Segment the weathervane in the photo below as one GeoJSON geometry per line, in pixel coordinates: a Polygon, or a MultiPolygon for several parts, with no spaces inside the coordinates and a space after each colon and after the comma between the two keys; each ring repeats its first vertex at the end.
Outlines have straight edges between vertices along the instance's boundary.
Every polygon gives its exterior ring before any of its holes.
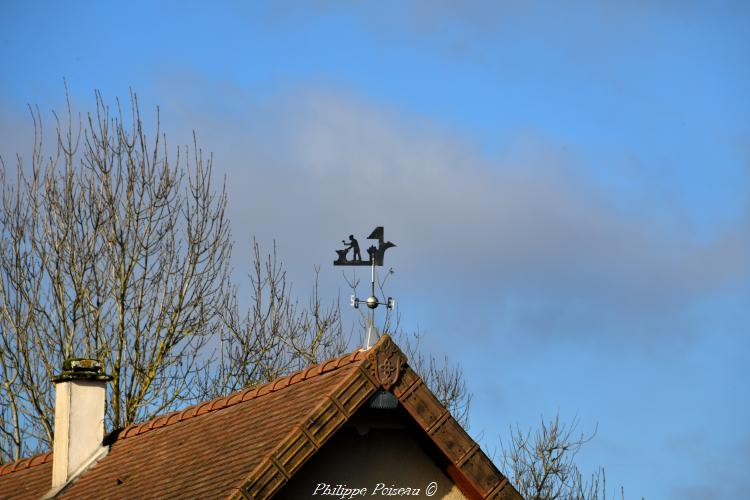
{"type": "MultiPolygon", "coordinates": [[[[392,309],[395,305],[395,301],[392,297],[388,297],[387,300],[380,300],[375,294],[375,266],[383,266],[384,255],[386,250],[397,245],[389,241],[384,242],[384,230],[383,226],[378,226],[372,232],[367,239],[374,240],[378,240],[378,246],[372,245],[367,249],[368,260],[363,260],[360,251],[359,242],[350,234],[347,241],[343,239],[344,248],[336,251],[338,258],[333,262],[334,266],[371,266],[371,295],[364,302],[370,310],[367,343],[366,349],[369,349],[370,345],[371,333],[374,327],[374,310],[380,305],[385,305],[387,309],[392,309]],[[352,255],[350,259],[346,258],[351,250],[352,255]]],[[[351,297],[351,305],[357,309],[362,301],[353,294],[351,297]]]]}

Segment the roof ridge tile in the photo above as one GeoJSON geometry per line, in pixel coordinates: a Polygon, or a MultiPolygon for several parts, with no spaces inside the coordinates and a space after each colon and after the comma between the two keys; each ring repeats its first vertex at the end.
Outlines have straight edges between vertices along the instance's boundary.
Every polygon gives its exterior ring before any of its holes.
{"type": "Polygon", "coordinates": [[[6,475],[18,471],[23,470],[50,462],[52,458],[52,451],[39,454],[29,457],[25,457],[15,461],[4,464],[0,464],[0,476],[6,475]]]}
{"type": "Polygon", "coordinates": [[[329,359],[322,362],[281,377],[266,383],[242,389],[231,394],[195,404],[172,413],[155,417],[145,422],[133,424],[127,427],[117,436],[117,440],[126,439],[142,434],[151,430],[171,425],[178,422],[232,406],[258,398],[314,377],[322,375],[352,364],[365,358],[368,351],[359,349],[333,359],[329,359]],[[157,422],[163,419],[163,423],[157,422]]]}
{"type": "MultiPolygon", "coordinates": [[[[266,383],[242,389],[233,393],[189,406],[183,409],[154,417],[146,421],[128,425],[117,433],[113,432],[111,436],[116,436],[115,440],[122,440],[134,437],[152,430],[172,425],[179,422],[255,399],[290,386],[350,365],[365,358],[369,351],[358,349],[352,352],[299,370],[266,383]]],[[[0,464],[0,476],[44,464],[52,461],[52,451],[43,453],[4,464],[0,464]]]]}
{"type": "Polygon", "coordinates": [[[224,397],[214,401],[210,406],[209,409],[211,411],[222,408],[227,407],[229,398],[228,397],[224,397]]]}
{"type": "Polygon", "coordinates": [[[245,390],[241,391],[242,396],[242,400],[240,401],[244,402],[255,398],[257,395],[259,388],[259,386],[255,386],[245,390]]]}
{"type": "Polygon", "coordinates": [[[179,422],[179,416],[181,412],[179,411],[175,411],[168,415],[166,420],[166,424],[164,425],[170,425],[173,423],[179,422]]]}
{"type": "Polygon", "coordinates": [[[289,384],[290,380],[288,377],[284,377],[274,381],[272,387],[271,385],[270,391],[272,392],[281,388],[289,387],[290,383],[289,384]]]}

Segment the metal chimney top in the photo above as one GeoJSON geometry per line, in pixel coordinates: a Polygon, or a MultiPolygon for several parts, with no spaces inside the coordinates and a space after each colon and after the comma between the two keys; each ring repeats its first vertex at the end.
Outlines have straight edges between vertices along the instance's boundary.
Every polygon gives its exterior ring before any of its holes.
{"type": "Polygon", "coordinates": [[[98,360],[87,358],[67,358],[63,363],[62,372],[51,380],[55,383],[59,383],[69,381],[80,380],[103,381],[105,382],[110,381],[114,378],[104,373],[102,365],[98,360]]]}

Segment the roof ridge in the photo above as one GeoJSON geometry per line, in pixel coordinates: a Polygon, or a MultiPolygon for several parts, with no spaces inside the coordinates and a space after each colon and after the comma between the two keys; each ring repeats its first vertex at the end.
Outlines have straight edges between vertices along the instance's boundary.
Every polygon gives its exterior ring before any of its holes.
{"type": "MultiPolygon", "coordinates": [[[[366,356],[367,351],[359,349],[336,358],[330,359],[283,376],[263,384],[247,387],[228,395],[195,404],[185,408],[164,415],[160,415],[141,423],[132,424],[120,430],[113,431],[105,438],[105,442],[111,437],[116,436],[113,441],[130,438],[154,429],[161,428],[191,418],[219,410],[269,394],[300,382],[335,370],[361,360],[366,356]]],[[[15,461],[0,465],[0,476],[46,463],[52,461],[52,450],[29,457],[22,458],[15,461]]]]}
{"type": "Polygon", "coordinates": [[[0,476],[6,475],[14,472],[50,462],[52,459],[52,451],[47,451],[49,452],[42,453],[28,457],[19,459],[15,461],[4,464],[0,464],[0,476]]]}
{"type": "Polygon", "coordinates": [[[384,335],[365,356],[369,363],[359,365],[344,377],[327,396],[327,400],[322,401],[274,447],[232,491],[231,499],[266,498],[274,496],[317,451],[324,447],[332,435],[361,408],[376,390],[389,390],[412,421],[444,456],[448,463],[441,467],[466,498],[522,500],[520,495],[507,478],[443,405],[424,380],[408,363],[406,355],[388,335],[384,335]]]}
{"type": "Polygon", "coordinates": [[[144,422],[132,424],[118,431],[114,431],[110,435],[116,435],[115,440],[127,439],[166,426],[252,400],[306,380],[325,374],[364,359],[369,352],[363,349],[359,349],[350,353],[305,368],[263,384],[247,387],[228,395],[195,404],[183,409],[155,417],[144,422]]]}

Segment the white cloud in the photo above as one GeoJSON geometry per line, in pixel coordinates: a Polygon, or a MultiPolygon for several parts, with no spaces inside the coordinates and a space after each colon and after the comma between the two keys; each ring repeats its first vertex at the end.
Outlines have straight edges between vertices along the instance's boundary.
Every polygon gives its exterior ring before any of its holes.
{"type": "Polygon", "coordinates": [[[536,293],[550,297],[576,297],[626,310],[671,306],[711,292],[746,277],[750,258],[750,225],[746,216],[727,227],[713,241],[699,241],[681,219],[654,206],[622,211],[623,200],[614,200],[586,178],[576,160],[542,136],[529,131],[499,157],[486,157],[456,132],[350,95],[311,91],[278,99],[274,108],[252,118],[256,131],[259,123],[273,124],[260,137],[245,136],[241,148],[224,149],[226,140],[213,135],[206,140],[217,152],[217,164],[229,174],[237,235],[258,234],[277,238],[284,247],[303,240],[305,253],[293,253],[294,258],[327,264],[334,244],[354,230],[363,234],[376,224],[385,224],[387,233],[399,246],[392,257],[414,280],[427,281],[435,269],[455,283],[486,290],[536,293]]]}
{"type": "MultiPolygon", "coordinates": [[[[339,241],[353,231],[363,237],[376,225],[382,225],[399,248],[391,250],[386,263],[397,267],[400,285],[414,293],[430,292],[512,297],[531,317],[568,318],[584,309],[614,312],[621,317],[642,314],[664,314],[746,279],[750,265],[750,219],[746,213],[708,242],[695,237],[682,217],[659,205],[624,209],[629,199],[612,199],[613,193],[594,184],[576,156],[535,130],[520,131],[497,156],[488,156],[456,130],[347,93],[308,89],[268,95],[259,101],[231,86],[217,86],[183,73],[162,108],[163,127],[171,144],[189,142],[188,126],[197,128],[200,145],[215,152],[217,173],[227,174],[237,250],[240,254],[254,234],[267,244],[275,238],[293,275],[307,277],[313,265],[329,266],[339,241]],[[232,92],[236,106],[214,109],[207,96],[232,92]]],[[[147,100],[141,99],[148,118],[147,100]]]]}

